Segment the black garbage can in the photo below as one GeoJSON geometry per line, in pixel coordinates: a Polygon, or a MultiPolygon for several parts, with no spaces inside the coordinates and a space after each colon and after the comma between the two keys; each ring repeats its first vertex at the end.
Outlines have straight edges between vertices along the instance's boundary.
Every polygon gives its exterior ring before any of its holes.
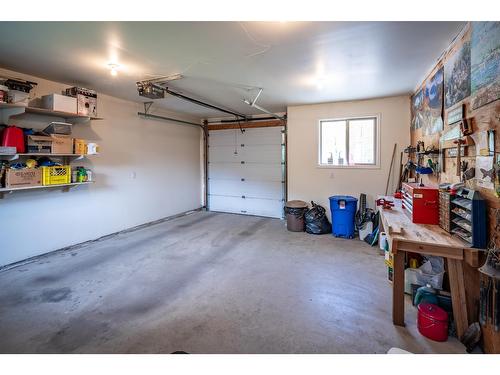
{"type": "Polygon", "coordinates": [[[308,205],[306,202],[299,200],[294,200],[286,202],[284,210],[286,215],[287,223],[287,230],[295,232],[301,232],[305,231],[305,225],[304,214],[308,209],[308,205]]]}

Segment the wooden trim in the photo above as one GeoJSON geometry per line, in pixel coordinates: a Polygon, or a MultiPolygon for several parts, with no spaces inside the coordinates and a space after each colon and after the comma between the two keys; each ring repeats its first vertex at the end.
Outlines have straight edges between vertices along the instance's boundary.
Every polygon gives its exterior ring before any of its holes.
{"type": "Polygon", "coordinates": [[[208,131],[217,130],[239,129],[242,128],[254,128],[269,127],[273,127],[284,126],[286,122],[279,120],[269,120],[267,121],[245,122],[242,121],[239,125],[237,122],[233,123],[211,124],[208,125],[208,131]]]}
{"type": "Polygon", "coordinates": [[[448,246],[432,245],[425,243],[419,243],[403,240],[399,240],[398,250],[403,251],[424,254],[439,256],[453,259],[462,260],[463,258],[463,248],[456,248],[448,246]]]}
{"type": "Polygon", "coordinates": [[[458,339],[461,340],[469,325],[468,323],[465,288],[464,283],[463,266],[462,261],[448,258],[447,261],[451,293],[453,311],[454,315],[458,339]]]}
{"type": "Polygon", "coordinates": [[[479,255],[480,255],[480,251],[476,249],[466,248],[468,249],[464,249],[464,259],[471,267],[475,267],[476,268],[480,266],[479,255]]]}

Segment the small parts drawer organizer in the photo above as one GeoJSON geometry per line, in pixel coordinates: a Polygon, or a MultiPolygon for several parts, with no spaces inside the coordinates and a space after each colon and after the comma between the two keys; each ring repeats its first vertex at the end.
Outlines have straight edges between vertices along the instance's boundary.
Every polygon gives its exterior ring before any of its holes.
{"type": "Polygon", "coordinates": [[[440,190],[439,193],[439,226],[447,232],[451,232],[450,218],[451,216],[451,199],[452,195],[448,191],[444,191],[440,190]]]}
{"type": "Polygon", "coordinates": [[[421,224],[439,224],[439,200],[438,189],[434,187],[422,186],[417,183],[403,183],[402,189],[403,191],[402,207],[404,211],[414,223],[421,224]]]}
{"type": "Polygon", "coordinates": [[[478,248],[486,248],[486,211],[485,202],[477,191],[467,189],[463,188],[454,195],[451,196],[451,201],[450,232],[458,236],[467,242],[473,247],[478,248]]]}

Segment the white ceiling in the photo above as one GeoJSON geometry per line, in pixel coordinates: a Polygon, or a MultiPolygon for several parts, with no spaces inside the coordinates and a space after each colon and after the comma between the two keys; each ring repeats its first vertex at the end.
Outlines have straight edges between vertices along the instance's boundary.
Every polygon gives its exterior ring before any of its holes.
{"type": "MultiPolygon", "coordinates": [[[[0,66],[68,84],[76,84],[95,89],[99,92],[136,101],[148,101],[138,96],[135,84],[138,80],[179,73],[186,77],[172,83],[171,87],[189,95],[248,114],[261,113],[242,102],[246,98],[252,99],[260,86],[264,90],[257,103],[270,110],[278,112],[285,111],[287,105],[361,99],[410,93],[465,23],[461,22],[175,22],[0,22],[0,66]],[[120,64],[118,76],[112,78],[107,65],[111,62],[120,64]]],[[[221,114],[171,97],[161,100],[161,105],[168,109],[206,117],[220,116],[221,114]]]]}

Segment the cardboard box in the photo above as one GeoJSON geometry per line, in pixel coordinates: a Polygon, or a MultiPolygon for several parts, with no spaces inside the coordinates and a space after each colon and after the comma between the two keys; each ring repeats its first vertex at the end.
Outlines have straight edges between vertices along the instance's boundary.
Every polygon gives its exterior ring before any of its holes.
{"type": "Polygon", "coordinates": [[[75,138],[74,141],[74,153],[80,155],[88,154],[87,153],[87,144],[85,140],[75,138]]]}
{"type": "Polygon", "coordinates": [[[28,135],[27,138],[27,153],[51,153],[52,147],[52,139],[50,136],[46,136],[28,135]]]}
{"type": "Polygon", "coordinates": [[[31,186],[42,186],[42,173],[41,169],[33,168],[31,169],[27,168],[25,169],[7,169],[5,179],[5,187],[8,188],[22,187],[31,186]]]}
{"type": "Polygon", "coordinates": [[[65,92],[67,96],[71,96],[76,98],[77,104],[77,114],[81,115],[93,117],[97,117],[97,95],[96,91],[84,88],[78,87],[67,88],[65,92]]]}
{"type": "Polygon", "coordinates": [[[52,144],[51,151],[52,154],[72,154],[73,152],[73,138],[69,136],[65,135],[55,134],[51,134],[50,136],[52,144]]]}
{"type": "Polygon", "coordinates": [[[77,99],[70,96],[66,96],[58,94],[51,94],[49,95],[42,96],[42,107],[48,109],[55,111],[67,112],[77,114],[77,99]]]}

